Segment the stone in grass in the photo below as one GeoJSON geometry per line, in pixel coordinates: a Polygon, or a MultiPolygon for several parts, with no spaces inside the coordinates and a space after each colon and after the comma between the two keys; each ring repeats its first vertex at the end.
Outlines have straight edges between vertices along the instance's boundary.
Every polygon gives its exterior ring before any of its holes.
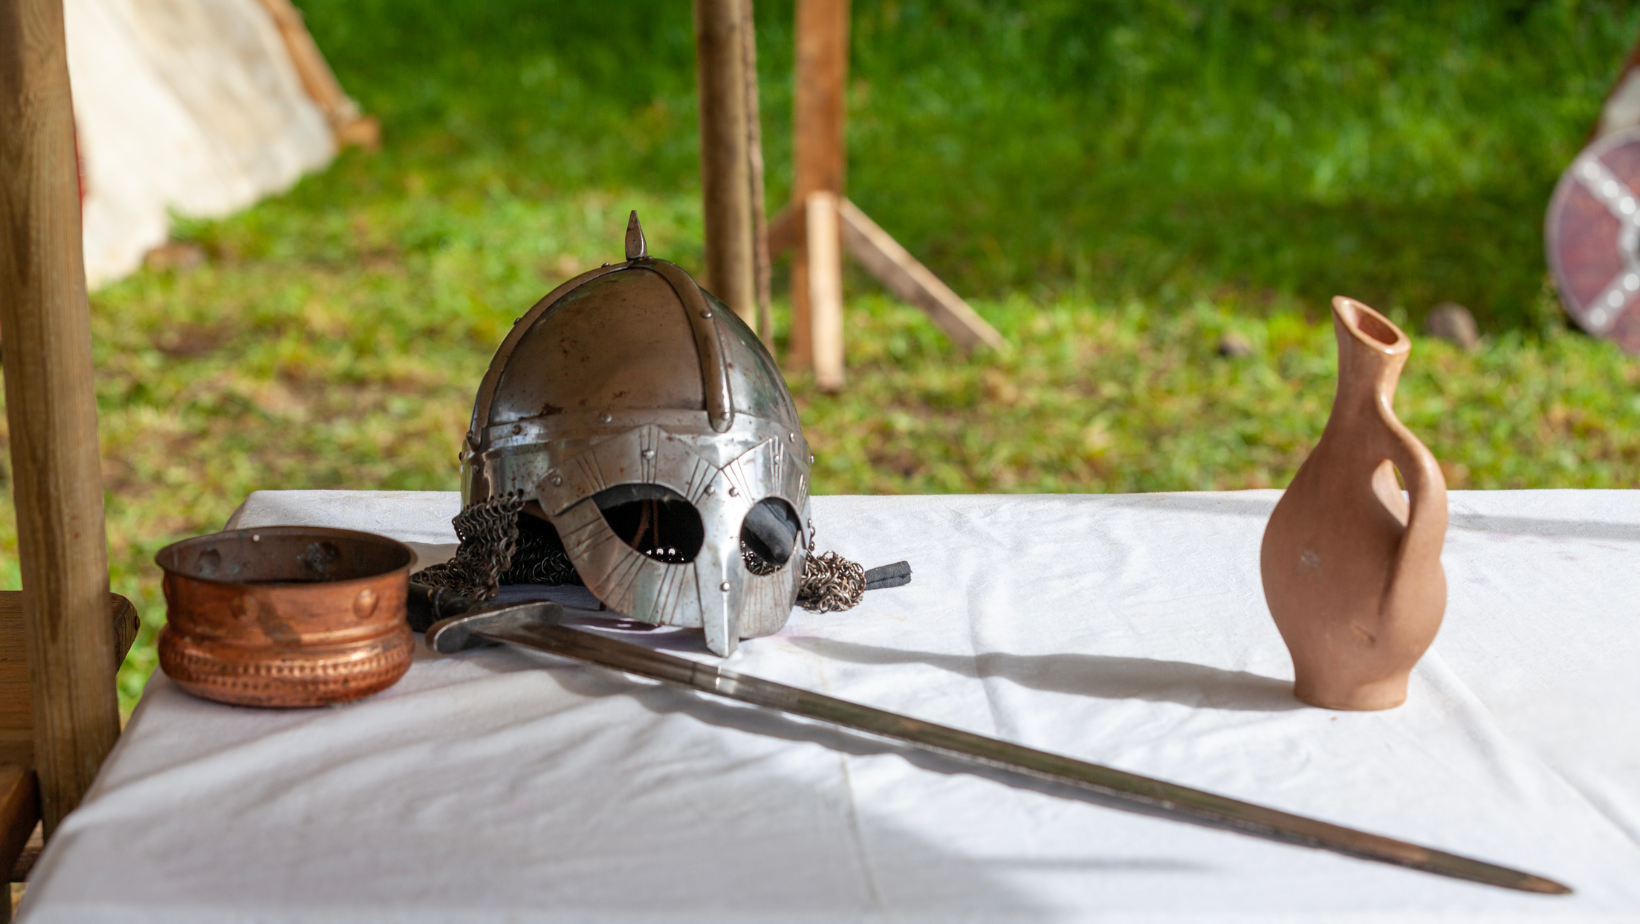
{"type": "Polygon", "coordinates": [[[1228,358],[1245,358],[1251,356],[1254,351],[1253,344],[1244,336],[1233,331],[1222,334],[1217,345],[1217,351],[1220,356],[1228,358]]]}
{"type": "Polygon", "coordinates": [[[1446,302],[1438,305],[1430,311],[1425,321],[1424,330],[1427,335],[1452,342],[1467,351],[1473,351],[1479,344],[1479,334],[1476,322],[1470,311],[1463,306],[1453,302],[1446,302]]]}
{"type": "Polygon", "coordinates": [[[203,247],[197,243],[184,241],[169,241],[147,252],[144,258],[144,264],[148,269],[160,272],[169,271],[184,272],[199,268],[207,262],[207,256],[203,247]]]}

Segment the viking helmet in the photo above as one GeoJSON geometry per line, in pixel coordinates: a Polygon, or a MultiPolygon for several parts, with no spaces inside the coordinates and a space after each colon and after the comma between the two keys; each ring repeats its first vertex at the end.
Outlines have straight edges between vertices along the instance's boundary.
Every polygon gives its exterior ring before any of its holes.
{"type": "Polygon", "coordinates": [[[642,623],[703,628],[708,647],[719,655],[731,654],[740,639],[770,634],[783,627],[796,601],[807,548],[810,453],[791,394],[770,354],[749,327],[678,266],[650,257],[635,211],[626,232],[626,262],[606,265],[565,282],[519,318],[495,355],[480,386],[462,457],[464,514],[469,531],[486,516],[503,521],[524,511],[511,548],[487,550],[491,595],[498,575],[519,572],[513,559],[520,545],[539,544],[534,567],[550,570],[555,555],[609,608],[642,623]]]}

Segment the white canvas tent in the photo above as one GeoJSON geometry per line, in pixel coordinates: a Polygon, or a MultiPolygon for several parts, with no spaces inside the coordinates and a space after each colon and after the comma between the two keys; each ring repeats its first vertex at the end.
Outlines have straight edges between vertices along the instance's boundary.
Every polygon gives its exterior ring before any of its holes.
{"type": "Polygon", "coordinates": [[[82,176],[84,251],[88,281],[93,287],[134,271],[149,250],[167,241],[171,213],[195,217],[220,217],[289,187],[304,173],[328,165],[338,144],[361,126],[356,107],[343,96],[287,0],[64,0],[67,49],[82,176]]]}

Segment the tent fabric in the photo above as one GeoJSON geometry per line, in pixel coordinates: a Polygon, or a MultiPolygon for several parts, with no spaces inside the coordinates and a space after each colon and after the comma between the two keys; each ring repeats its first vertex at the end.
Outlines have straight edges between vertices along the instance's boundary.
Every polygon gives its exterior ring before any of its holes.
{"type": "Polygon", "coordinates": [[[65,0],[66,39],[83,183],[83,233],[87,278],[92,287],[117,279],[139,266],[145,253],[168,239],[171,214],[218,218],[291,186],[304,173],[326,166],[335,154],[335,144],[325,116],[307,95],[271,16],[256,0],[65,0]]]}

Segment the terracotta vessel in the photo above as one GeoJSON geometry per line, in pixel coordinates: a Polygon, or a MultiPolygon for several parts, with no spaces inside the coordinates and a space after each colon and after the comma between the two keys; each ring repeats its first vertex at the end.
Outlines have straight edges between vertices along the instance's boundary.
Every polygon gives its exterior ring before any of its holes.
{"type": "Polygon", "coordinates": [[[391,686],[409,669],[415,644],[406,619],[407,578],[415,555],[402,543],[369,533],[310,527],[266,527],[201,536],[165,547],[155,558],[165,573],[168,624],[162,629],[158,644],[161,669],[188,692],[211,700],[250,706],[293,707],[326,705],[361,698],[391,686]]]}
{"type": "Polygon", "coordinates": [[[1296,671],[1295,695],[1306,703],[1334,709],[1367,710],[1391,708],[1404,702],[1410,670],[1435,638],[1446,604],[1446,582],[1439,558],[1448,518],[1444,477],[1434,456],[1395,416],[1392,405],[1396,384],[1410,350],[1409,337],[1376,311],[1350,298],[1334,297],[1332,305],[1339,357],[1338,389],[1325,431],[1272,513],[1261,546],[1261,572],[1267,603],[1292,657],[1296,671]],[[1397,470],[1405,484],[1405,495],[1396,481],[1397,470]]]}

